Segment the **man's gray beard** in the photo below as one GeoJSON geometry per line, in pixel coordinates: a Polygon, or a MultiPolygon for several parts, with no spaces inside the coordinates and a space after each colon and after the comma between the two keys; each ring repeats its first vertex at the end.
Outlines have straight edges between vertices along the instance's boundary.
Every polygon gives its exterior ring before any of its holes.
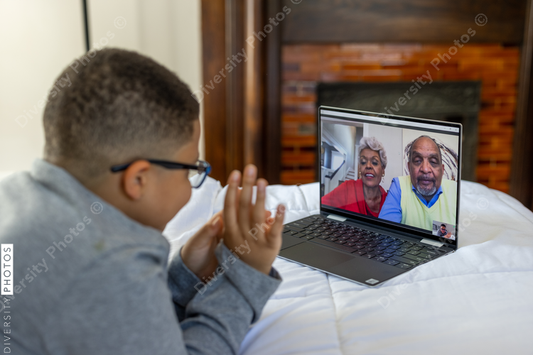
{"type": "Polygon", "coordinates": [[[416,189],[419,194],[423,196],[431,196],[435,194],[437,190],[436,186],[435,185],[430,189],[422,189],[417,183],[416,189]]]}

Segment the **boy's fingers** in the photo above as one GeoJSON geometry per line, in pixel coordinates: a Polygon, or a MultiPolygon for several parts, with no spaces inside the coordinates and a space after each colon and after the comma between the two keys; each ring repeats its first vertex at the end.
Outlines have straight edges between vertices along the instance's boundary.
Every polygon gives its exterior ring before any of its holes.
{"type": "Polygon", "coordinates": [[[233,171],[230,175],[228,182],[228,188],[226,194],[224,206],[224,222],[225,226],[231,233],[235,233],[238,229],[237,218],[237,202],[238,188],[240,177],[240,173],[237,171],[233,171]]]}
{"type": "Polygon", "coordinates": [[[224,224],[224,220],[223,211],[220,211],[213,216],[209,222],[211,228],[215,234],[217,241],[221,239],[223,234],[224,224]]]}
{"type": "Polygon", "coordinates": [[[236,200],[235,198],[236,203],[235,207],[235,211],[238,211],[239,207],[239,203],[242,189],[239,187],[240,181],[238,185],[237,186],[236,200]]]}
{"type": "Polygon", "coordinates": [[[222,210],[218,212],[213,215],[210,220],[211,222],[215,220],[216,218],[217,217],[221,217],[222,219],[224,215],[223,214],[224,210],[222,210]]]}
{"type": "Polygon", "coordinates": [[[268,234],[268,242],[272,244],[277,243],[280,247],[281,245],[281,234],[283,229],[283,225],[285,212],[285,207],[282,205],[278,205],[274,222],[271,226],[270,230],[268,234]]]}
{"type": "Polygon", "coordinates": [[[211,217],[211,218],[199,231],[199,235],[207,239],[210,239],[218,233],[220,229],[223,225],[223,223],[220,212],[211,217]]]}
{"type": "Polygon", "coordinates": [[[255,223],[262,224],[265,220],[265,208],[266,188],[267,184],[266,180],[262,179],[257,179],[257,190],[255,206],[253,206],[253,222],[255,226],[255,223]]]}
{"type": "Polygon", "coordinates": [[[256,167],[253,165],[247,165],[244,171],[242,182],[243,187],[240,194],[239,205],[238,210],[239,226],[243,234],[247,234],[250,229],[250,212],[253,188],[256,179],[257,171],[256,167]]]}

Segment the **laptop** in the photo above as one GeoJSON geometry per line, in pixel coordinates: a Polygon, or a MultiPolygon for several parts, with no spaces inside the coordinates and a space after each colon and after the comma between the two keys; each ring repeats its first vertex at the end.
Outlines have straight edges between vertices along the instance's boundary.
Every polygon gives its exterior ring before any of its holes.
{"type": "Polygon", "coordinates": [[[286,224],[283,231],[280,257],[363,285],[375,287],[395,277],[455,251],[458,244],[462,126],[457,123],[323,106],[318,107],[318,175],[320,179],[320,213],[286,224]]]}

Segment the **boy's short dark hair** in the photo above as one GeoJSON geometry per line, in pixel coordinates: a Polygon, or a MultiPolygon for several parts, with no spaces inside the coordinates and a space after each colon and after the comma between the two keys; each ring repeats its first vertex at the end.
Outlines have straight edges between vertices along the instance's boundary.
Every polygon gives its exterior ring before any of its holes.
{"type": "Polygon", "coordinates": [[[174,154],[179,147],[191,139],[193,128],[193,123],[199,117],[199,105],[192,95],[188,87],[171,71],[147,57],[135,52],[118,49],[104,49],[97,52],[89,62],[86,55],[79,59],[85,66],[67,67],[57,79],[65,83],[70,80],[72,85],[50,91],[43,119],[45,135],[44,158],[65,168],[76,177],[91,180],[100,176],[115,164],[127,163],[136,159],[164,159],[174,154]]]}

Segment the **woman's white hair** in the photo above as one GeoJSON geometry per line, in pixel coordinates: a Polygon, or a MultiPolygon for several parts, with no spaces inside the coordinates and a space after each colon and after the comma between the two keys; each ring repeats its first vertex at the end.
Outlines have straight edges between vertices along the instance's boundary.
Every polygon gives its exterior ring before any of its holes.
{"type": "Polygon", "coordinates": [[[375,137],[362,137],[360,141],[359,154],[365,149],[370,149],[379,153],[380,158],[383,169],[385,169],[387,164],[387,157],[385,149],[382,143],[378,141],[375,137]]]}

